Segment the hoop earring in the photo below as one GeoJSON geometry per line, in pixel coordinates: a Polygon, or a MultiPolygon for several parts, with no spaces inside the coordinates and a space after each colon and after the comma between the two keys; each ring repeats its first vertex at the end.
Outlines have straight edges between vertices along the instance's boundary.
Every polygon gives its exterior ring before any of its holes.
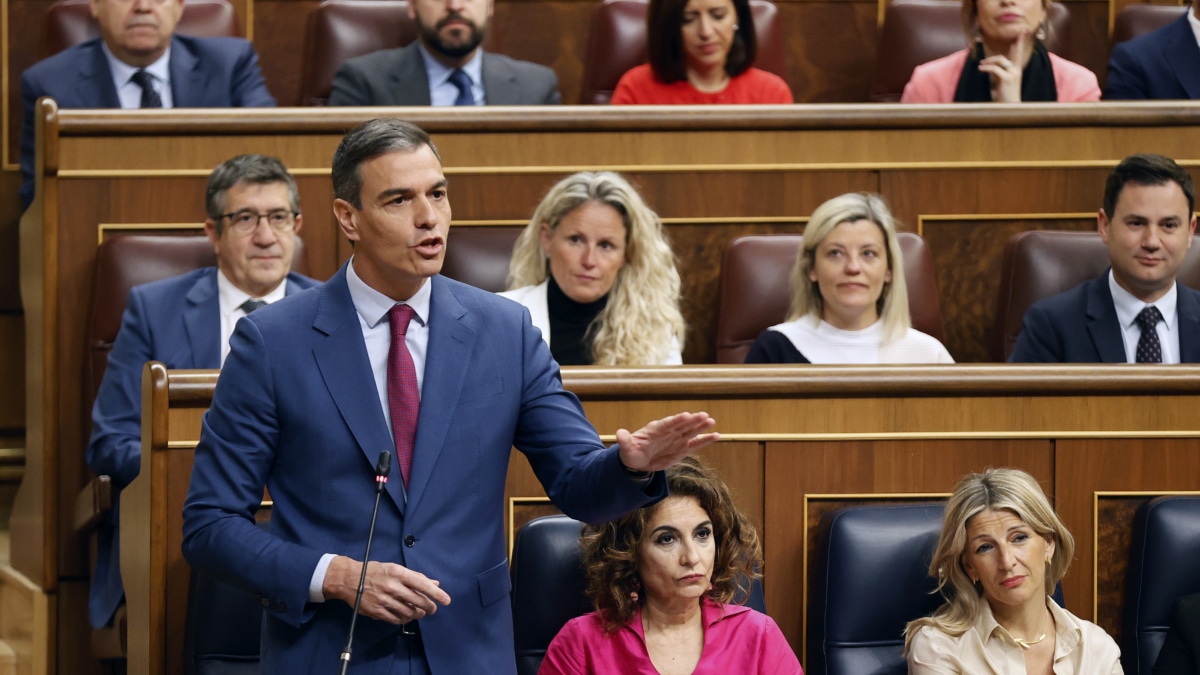
{"type": "Polygon", "coordinates": [[[1039,26],[1035,34],[1036,39],[1040,41],[1045,41],[1047,34],[1047,30],[1046,23],[1044,20],[1039,26]]]}

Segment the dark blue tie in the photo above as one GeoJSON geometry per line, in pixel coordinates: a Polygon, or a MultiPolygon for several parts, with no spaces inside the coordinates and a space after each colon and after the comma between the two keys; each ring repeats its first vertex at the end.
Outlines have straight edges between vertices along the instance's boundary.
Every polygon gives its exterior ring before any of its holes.
{"type": "Polygon", "coordinates": [[[1160,311],[1155,306],[1151,305],[1146,307],[1137,315],[1136,320],[1141,332],[1135,355],[1135,363],[1162,363],[1161,345],[1156,329],[1157,323],[1163,319],[1160,311]]]}
{"type": "Polygon", "coordinates": [[[153,78],[149,73],[144,70],[137,70],[130,79],[142,89],[140,104],[140,108],[163,108],[162,100],[153,85],[153,78]]]}
{"type": "Polygon", "coordinates": [[[459,94],[454,103],[455,106],[474,106],[476,103],[472,89],[472,83],[470,77],[461,69],[455,69],[449,77],[449,81],[458,89],[459,94]]]}

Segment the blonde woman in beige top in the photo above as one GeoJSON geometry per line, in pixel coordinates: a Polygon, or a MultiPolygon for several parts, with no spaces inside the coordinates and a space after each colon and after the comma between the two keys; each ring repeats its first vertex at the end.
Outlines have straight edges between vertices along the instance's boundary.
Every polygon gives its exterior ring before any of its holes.
{"type": "Polygon", "coordinates": [[[1056,604],[1050,595],[1068,568],[1074,552],[1074,539],[1048,502],[1036,479],[1021,470],[1000,468],[966,476],[959,484],[947,505],[943,527],[930,569],[947,601],[931,616],[913,621],[907,626],[905,651],[911,675],[947,674],[996,675],[1122,675],[1119,649],[1111,637],[1093,623],[1078,618],[1056,604]]]}

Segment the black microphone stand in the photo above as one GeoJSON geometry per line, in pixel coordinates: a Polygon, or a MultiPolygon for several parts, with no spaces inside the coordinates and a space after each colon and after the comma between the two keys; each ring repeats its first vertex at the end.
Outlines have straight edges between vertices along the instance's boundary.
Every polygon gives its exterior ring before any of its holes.
{"type": "Polygon", "coordinates": [[[386,450],[380,453],[377,463],[375,499],[361,572],[356,594],[347,642],[341,656],[340,675],[346,675],[351,656],[355,625],[365,585],[367,570],[381,496],[388,479],[390,468],[391,453],[386,450]]]}

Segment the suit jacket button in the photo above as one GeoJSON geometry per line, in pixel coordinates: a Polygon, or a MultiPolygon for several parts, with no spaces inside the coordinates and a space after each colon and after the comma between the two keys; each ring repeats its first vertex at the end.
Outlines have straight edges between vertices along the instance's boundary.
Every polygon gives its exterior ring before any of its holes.
{"type": "Polygon", "coordinates": [[[269,598],[264,596],[260,598],[260,602],[264,608],[271,608],[271,602],[269,598]]]}
{"type": "Polygon", "coordinates": [[[417,541],[416,537],[410,534],[405,537],[404,542],[406,546],[410,548],[414,547],[417,541]]]}

